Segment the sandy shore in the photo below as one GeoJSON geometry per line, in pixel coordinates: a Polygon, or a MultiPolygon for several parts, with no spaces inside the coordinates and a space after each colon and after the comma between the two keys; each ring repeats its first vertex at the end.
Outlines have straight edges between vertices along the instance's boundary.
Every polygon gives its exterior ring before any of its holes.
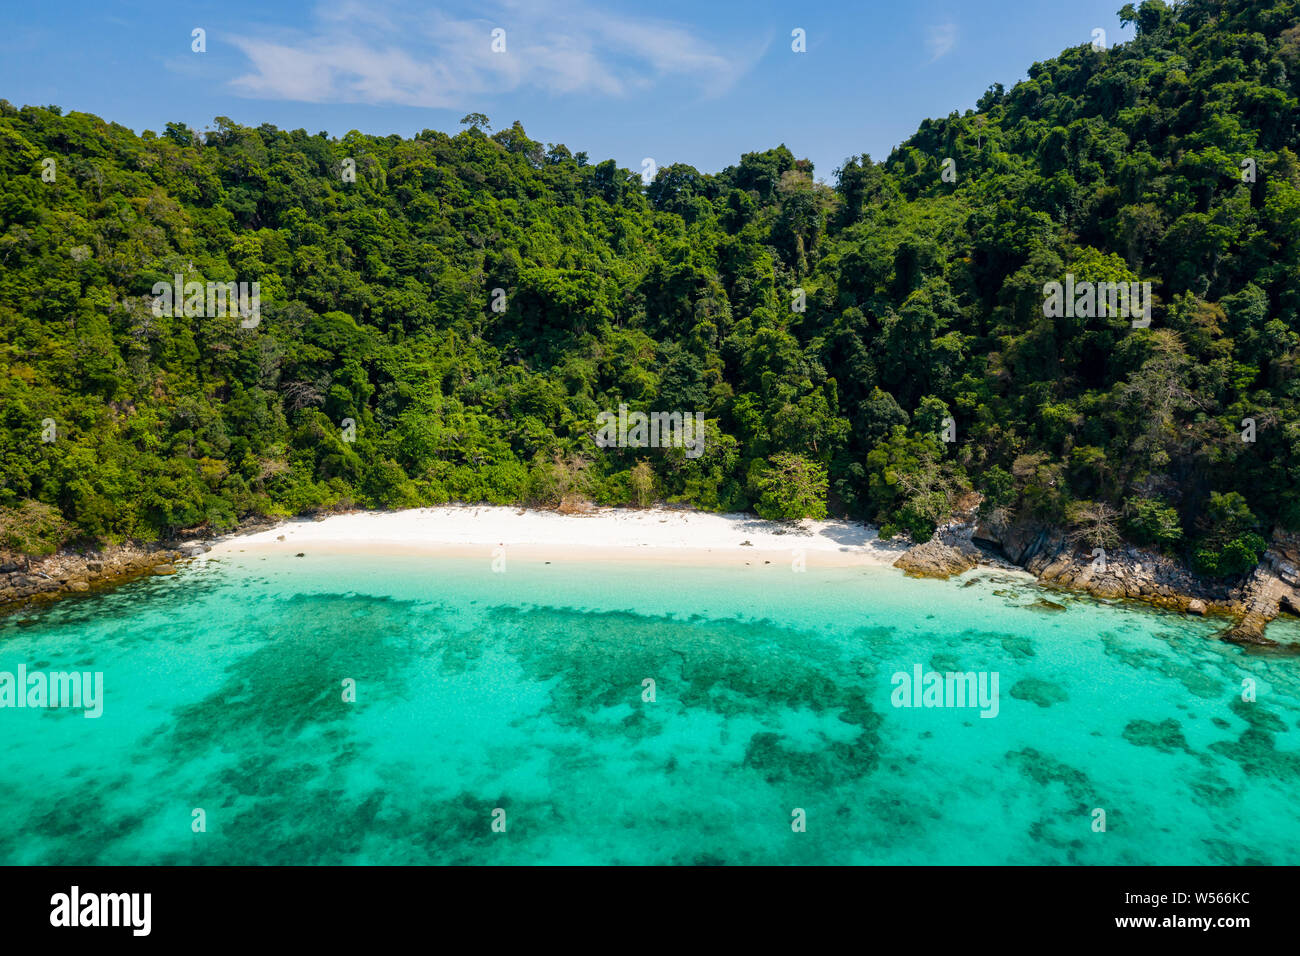
{"type": "Polygon", "coordinates": [[[852,522],[832,521],[783,525],[747,515],[660,509],[601,509],[581,516],[497,506],[449,506],[390,512],[365,512],[331,516],[321,520],[291,520],[271,529],[224,539],[213,546],[210,557],[237,554],[421,554],[489,558],[499,550],[507,559],[565,561],[641,560],[709,564],[790,564],[801,559],[808,566],[890,565],[907,546],[879,540],[873,528],[852,522]]]}

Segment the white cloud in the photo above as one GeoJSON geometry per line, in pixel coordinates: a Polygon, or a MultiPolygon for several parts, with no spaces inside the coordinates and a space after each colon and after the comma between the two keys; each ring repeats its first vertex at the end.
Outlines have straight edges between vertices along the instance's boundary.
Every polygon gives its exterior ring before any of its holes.
{"type": "Polygon", "coordinates": [[[491,9],[480,3],[473,15],[448,15],[435,11],[417,11],[396,3],[360,3],[355,0],[330,0],[315,9],[312,29],[230,38],[249,60],[249,70],[230,81],[235,90],[249,97],[314,102],[354,102],[425,107],[468,108],[478,96],[530,87],[552,93],[595,93],[615,97],[650,88],[666,78],[684,80],[711,94],[723,92],[736,82],[752,59],[721,52],[683,26],[651,18],[618,16],[592,8],[552,5],[551,0],[497,0],[491,9]],[[507,53],[492,53],[492,29],[505,28],[507,53]]]}
{"type": "Polygon", "coordinates": [[[949,53],[955,47],[958,37],[958,26],[950,21],[927,28],[927,45],[930,55],[929,62],[933,63],[949,53]]]}

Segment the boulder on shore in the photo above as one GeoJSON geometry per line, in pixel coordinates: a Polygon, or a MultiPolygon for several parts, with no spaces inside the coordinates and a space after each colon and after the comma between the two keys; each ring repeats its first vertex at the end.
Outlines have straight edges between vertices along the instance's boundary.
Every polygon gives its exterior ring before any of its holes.
{"type": "Polygon", "coordinates": [[[1230,643],[1261,646],[1276,646],[1277,642],[1267,637],[1265,633],[1269,621],[1268,617],[1257,612],[1247,612],[1237,623],[1222,633],[1221,638],[1230,643]]]}
{"type": "Polygon", "coordinates": [[[979,551],[972,546],[961,547],[945,544],[936,538],[909,549],[894,562],[894,566],[900,568],[910,575],[945,579],[954,574],[959,574],[976,567],[979,562],[979,551]]]}
{"type": "Polygon", "coordinates": [[[1059,543],[1060,533],[1031,519],[1014,522],[1010,527],[994,528],[983,522],[977,523],[972,532],[972,539],[999,548],[1010,562],[1023,567],[1034,557],[1045,551],[1052,552],[1059,543]]]}

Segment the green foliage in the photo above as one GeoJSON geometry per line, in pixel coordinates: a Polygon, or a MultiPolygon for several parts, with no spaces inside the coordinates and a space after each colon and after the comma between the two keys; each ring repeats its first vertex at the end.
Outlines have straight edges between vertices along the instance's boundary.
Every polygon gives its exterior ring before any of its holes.
{"type": "Polygon", "coordinates": [[[1268,543],[1255,531],[1257,521],[1244,498],[1235,491],[1224,494],[1213,492],[1210,497],[1203,519],[1198,523],[1204,532],[1193,552],[1194,564],[1201,573],[1217,576],[1239,575],[1255,566],[1268,543]]]}
{"type": "Polygon", "coordinates": [[[920,437],[911,436],[903,425],[896,425],[887,440],[877,445],[867,456],[867,470],[869,478],[869,500],[880,523],[882,536],[891,537],[904,532],[917,542],[927,540],[933,533],[937,525],[951,510],[953,491],[965,485],[964,479],[942,461],[943,450],[937,435],[931,432],[920,437]]]}
{"type": "Polygon", "coordinates": [[[822,519],[826,518],[827,473],[825,468],[817,463],[789,453],[777,453],[766,463],[757,462],[750,480],[758,499],[754,507],[757,514],[767,520],[794,521],[804,518],[822,519]]]}
{"type": "Polygon", "coordinates": [[[56,508],[33,500],[25,500],[17,507],[0,507],[0,550],[35,557],[52,554],[71,537],[73,530],[56,508]]]}
{"type": "Polygon", "coordinates": [[[1130,538],[1138,544],[1154,546],[1172,552],[1181,542],[1184,535],[1176,509],[1157,499],[1136,498],[1128,501],[1128,511],[1124,524],[1130,538]]]}
{"type": "Polygon", "coordinates": [[[647,507],[651,502],[654,491],[654,477],[653,470],[648,461],[641,461],[629,471],[628,486],[634,503],[640,507],[647,507]]]}
{"type": "MultiPolygon", "coordinates": [[[[1300,168],[1295,149],[1300,104],[1300,9],[1294,0],[1149,0],[1123,8],[1137,39],[1100,52],[1083,43],[1031,68],[1013,89],[993,85],[972,110],[926,121],[882,163],[860,154],[845,161],[827,187],[786,146],[747,154],[716,175],[675,163],[645,187],[635,173],[468,114],[456,136],[428,129],[412,139],[243,126],[221,116],[201,135],[178,122],[142,136],[84,113],[0,104],[0,508],[52,507],[86,538],[151,538],[309,510],[483,501],[563,507],[669,501],[783,517],[844,512],[923,539],[974,486],[989,518],[1031,517],[1064,525],[1090,508],[1094,538],[1113,508],[1133,541],[1191,553],[1209,574],[1239,573],[1258,555],[1265,528],[1300,525],[1300,168]],[[596,447],[594,421],[619,407],[703,414],[707,438],[698,457],[681,448],[596,447]],[[1109,316],[1044,316],[1043,285],[1076,279],[1152,283],[1151,328],[1109,316]],[[261,283],[262,322],[153,314],[152,287],[180,273],[185,281],[261,283]],[[40,158],[56,158],[57,178],[44,181],[40,158]],[[956,159],[957,182],[940,177],[944,158],[956,159]],[[1256,421],[1256,441],[1241,441],[1242,419],[1256,421]],[[939,441],[943,419],[955,422],[956,441],[939,441]]],[[[22,538],[38,550],[63,533],[22,538]]]]}

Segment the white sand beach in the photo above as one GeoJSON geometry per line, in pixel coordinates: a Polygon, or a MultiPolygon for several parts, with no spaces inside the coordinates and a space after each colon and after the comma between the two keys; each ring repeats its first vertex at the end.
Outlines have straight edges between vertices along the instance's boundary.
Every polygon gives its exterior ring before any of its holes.
{"type": "Polygon", "coordinates": [[[788,564],[801,559],[809,566],[891,565],[907,545],[879,540],[873,527],[847,521],[810,521],[786,525],[743,514],[716,514],[677,509],[603,509],[571,515],[501,506],[448,506],[388,512],[361,512],[329,516],[321,520],[291,519],[271,529],[227,538],[215,544],[209,556],[280,553],[431,554],[489,557],[497,550],[521,560],[573,561],[644,560],[707,564],[788,564]]]}

